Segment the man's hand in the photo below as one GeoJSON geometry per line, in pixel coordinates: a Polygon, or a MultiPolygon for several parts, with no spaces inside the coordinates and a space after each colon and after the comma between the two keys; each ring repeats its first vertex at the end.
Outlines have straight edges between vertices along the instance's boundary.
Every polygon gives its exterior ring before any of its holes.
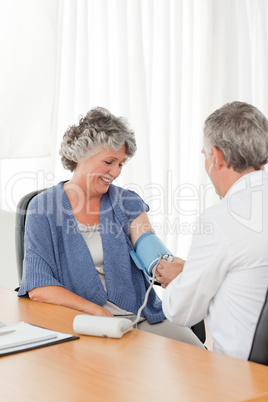
{"type": "Polygon", "coordinates": [[[176,257],[175,256],[173,262],[170,263],[164,260],[161,260],[159,265],[156,271],[156,281],[160,283],[163,288],[166,288],[169,283],[182,272],[185,261],[183,259],[176,257]]]}

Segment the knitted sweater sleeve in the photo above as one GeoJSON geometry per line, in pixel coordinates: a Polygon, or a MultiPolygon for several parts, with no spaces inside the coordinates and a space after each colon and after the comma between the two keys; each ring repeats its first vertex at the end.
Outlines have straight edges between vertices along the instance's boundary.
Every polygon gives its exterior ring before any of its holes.
{"type": "Polygon", "coordinates": [[[114,212],[122,227],[126,235],[126,241],[131,245],[129,234],[129,230],[131,222],[137,218],[144,211],[149,212],[149,207],[142,199],[138,194],[133,191],[124,189],[113,185],[111,185],[109,191],[109,195],[114,212]]]}
{"type": "Polygon", "coordinates": [[[149,211],[149,207],[138,194],[133,191],[129,190],[125,190],[122,194],[122,198],[121,196],[122,202],[121,207],[129,223],[129,224],[138,217],[141,213],[145,211],[147,212],[149,211]]]}
{"type": "Polygon", "coordinates": [[[31,202],[28,209],[26,221],[24,242],[25,250],[25,255],[23,265],[23,276],[21,285],[19,291],[18,296],[22,296],[26,295],[28,291],[36,287],[51,286],[63,286],[60,282],[60,274],[57,269],[53,239],[54,235],[47,215],[43,213],[38,213],[37,204],[37,198],[35,197],[31,202]]]}

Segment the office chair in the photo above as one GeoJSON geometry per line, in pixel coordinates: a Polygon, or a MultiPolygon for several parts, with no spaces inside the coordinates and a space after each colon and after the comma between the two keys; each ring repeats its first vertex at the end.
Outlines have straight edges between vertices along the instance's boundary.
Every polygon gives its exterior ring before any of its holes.
{"type": "MultiPolygon", "coordinates": [[[[23,272],[24,247],[24,242],[25,224],[28,206],[30,202],[37,194],[41,193],[44,189],[40,190],[35,190],[30,193],[25,195],[19,202],[17,206],[16,214],[15,229],[15,237],[16,255],[19,284],[21,283],[23,272]]],[[[206,339],[206,335],[204,321],[202,321],[192,327],[191,328],[195,335],[199,338],[202,343],[204,343],[206,339]]],[[[16,291],[20,290],[17,287],[16,291]]]]}
{"type": "Polygon", "coordinates": [[[29,193],[24,196],[19,202],[17,206],[16,212],[15,225],[15,242],[16,256],[19,284],[21,284],[22,277],[23,271],[24,247],[24,241],[25,225],[27,210],[30,200],[45,189],[41,190],[36,190],[29,193]]]}
{"type": "Polygon", "coordinates": [[[268,365],[268,289],[267,291],[265,301],[259,317],[255,332],[251,349],[248,360],[252,362],[259,363],[264,365],[268,365]]]}

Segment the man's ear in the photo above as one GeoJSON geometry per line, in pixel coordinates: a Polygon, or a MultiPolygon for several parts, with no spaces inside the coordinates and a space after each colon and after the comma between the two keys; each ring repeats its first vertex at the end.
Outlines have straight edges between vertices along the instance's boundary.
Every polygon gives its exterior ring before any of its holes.
{"type": "Polygon", "coordinates": [[[226,165],[226,164],[222,150],[221,150],[214,146],[211,147],[212,150],[213,158],[215,165],[215,167],[219,169],[226,165]]]}

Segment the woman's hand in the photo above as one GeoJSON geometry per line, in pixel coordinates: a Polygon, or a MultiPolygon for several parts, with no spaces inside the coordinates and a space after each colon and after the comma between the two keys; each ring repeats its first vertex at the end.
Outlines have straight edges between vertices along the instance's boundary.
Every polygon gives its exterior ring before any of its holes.
{"type": "Polygon", "coordinates": [[[185,260],[182,259],[174,256],[174,260],[170,263],[164,260],[161,260],[159,265],[156,271],[156,281],[161,284],[162,288],[166,288],[170,282],[182,272],[185,261],[185,260]]]}
{"type": "Polygon", "coordinates": [[[96,305],[96,308],[94,314],[91,315],[99,316],[110,317],[114,317],[114,316],[110,311],[103,307],[99,306],[96,305]]]}

